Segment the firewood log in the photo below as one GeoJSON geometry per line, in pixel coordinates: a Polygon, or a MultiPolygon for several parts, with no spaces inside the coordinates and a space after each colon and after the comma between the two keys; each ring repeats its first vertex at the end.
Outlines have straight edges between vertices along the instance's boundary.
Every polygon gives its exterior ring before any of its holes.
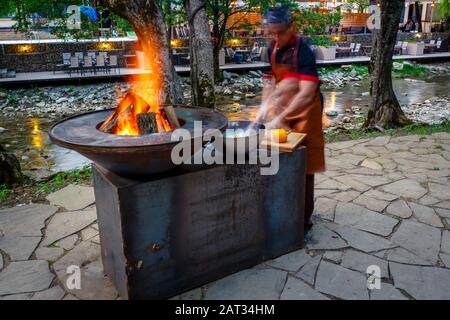
{"type": "Polygon", "coordinates": [[[144,112],[146,113],[141,113],[137,115],[137,119],[138,125],[140,132],[140,134],[146,134],[157,133],[158,131],[158,127],[156,119],[156,114],[152,112],[144,112]]]}
{"type": "Polygon", "coordinates": [[[128,93],[127,94],[121,101],[117,107],[103,123],[99,128],[100,131],[106,132],[110,132],[112,128],[114,128],[118,120],[118,115],[123,112],[133,104],[134,100],[134,98],[132,94],[128,93]]]}
{"type": "Polygon", "coordinates": [[[131,117],[133,113],[133,109],[134,107],[133,105],[129,105],[125,110],[121,112],[116,114],[112,119],[112,120],[107,123],[106,124],[106,120],[99,129],[101,131],[107,133],[114,133],[115,130],[119,121],[119,119],[123,119],[126,117],[131,117]]]}
{"type": "Polygon", "coordinates": [[[163,107],[163,112],[164,112],[169,123],[173,129],[175,129],[180,128],[180,124],[177,116],[173,107],[174,106],[167,106],[163,107]]]}

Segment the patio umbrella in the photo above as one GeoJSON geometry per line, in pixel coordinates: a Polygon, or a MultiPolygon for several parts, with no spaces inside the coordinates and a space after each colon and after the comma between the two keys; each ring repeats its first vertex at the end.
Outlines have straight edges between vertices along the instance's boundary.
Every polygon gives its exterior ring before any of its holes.
{"type": "Polygon", "coordinates": [[[88,16],[94,22],[98,20],[98,15],[96,11],[93,7],[86,5],[81,5],[80,7],[80,11],[84,14],[88,16]]]}

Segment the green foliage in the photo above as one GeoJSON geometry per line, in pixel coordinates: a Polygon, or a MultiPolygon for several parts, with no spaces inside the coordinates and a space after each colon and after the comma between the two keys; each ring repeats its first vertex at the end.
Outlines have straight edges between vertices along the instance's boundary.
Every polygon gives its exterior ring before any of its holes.
{"type": "Polygon", "coordinates": [[[8,104],[12,103],[13,104],[17,103],[19,100],[18,96],[15,94],[10,94],[7,96],[7,100],[8,104]]]}
{"type": "Polygon", "coordinates": [[[394,69],[393,72],[397,75],[404,76],[408,75],[409,76],[418,76],[423,75],[428,73],[429,71],[426,67],[420,66],[416,64],[408,63],[404,63],[404,61],[400,60],[396,62],[404,64],[403,65],[403,69],[399,70],[394,69]]]}
{"type": "Polygon", "coordinates": [[[186,12],[185,12],[183,4],[184,0],[158,0],[163,14],[164,21],[167,27],[175,26],[175,25],[186,22],[187,20],[186,12]]]}
{"type": "Polygon", "coordinates": [[[345,3],[344,7],[345,9],[350,10],[353,5],[356,5],[359,13],[363,13],[365,9],[369,7],[369,0],[348,0],[346,5],[345,3]]]}
{"type": "Polygon", "coordinates": [[[92,179],[92,175],[91,168],[88,166],[83,168],[59,173],[55,175],[52,179],[46,182],[38,183],[35,191],[35,195],[51,193],[69,184],[81,184],[92,179]]]}
{"type": "Polygon", "coordinates": [[[369,73],[368,66],[360,65],[353,65],[352,68],[352,70],[355,70],[359,76],[363,76],[364,77],[369,75],[369,73]]]}
{"type": "Polygon", "coordinates": [[[321,34],[325,32],[327,26],[339,24],[341,17],[341,13],[339,12],[326,14],[308,10],[309,9],[296,9],[294,15],[294,22],[297,30],[306,35],[314,35],[321,34]]]}
{"type": "Polygon", "coordinates": [[[0,203],[6,201],[12,191],[5,185],[0,185],[0,203]]]}
{"type": "Polygon", "coordinates": [[[15,10],[15,1],[13,0],[2,0],[2,4],[0,7],[0,17],[5,16],[10,16],[14,14],[15,10]]]}
{"type": "Polygon", "coordinates": [[[311,42],[309,42],[313,45],[319,46],[328,47],[332,46],[333,44],[328,36],[312,36],[311,38],[311,42]]]}
{"type": "Polygon", "coordinates": [[[445,20],[450,19],[450,1],[446,0],[440,0],[437,6],[436,10],[438,17],[445,20]]]}
{"type": "Polygon", "coordinates": [[[14,27],[18,32],[28,33],[33,29],[37,29],[52,24],[52,33],[61,38],[72,38],[77,39],[88,38],[92,38],[100,35],[99,29],[102,23],[108,20],[116,21],[116,24],[106,36],[110,36],[120,29],[127,31],[131,30],[127,21],[112,13],[105,7],[97,5],[96,9],[101,18],[95,22],[91,21],[86,15],[81,14],[81,29],[67,29],[67,20],[71,14],[66,13],[66,8],[70,5],[81,5],[89,2],[81,0],[7,0],[7,10],[3,8],[0,12],[5,11],[11,11],[15,12],[14,19],[16,23],[14,27]]]}

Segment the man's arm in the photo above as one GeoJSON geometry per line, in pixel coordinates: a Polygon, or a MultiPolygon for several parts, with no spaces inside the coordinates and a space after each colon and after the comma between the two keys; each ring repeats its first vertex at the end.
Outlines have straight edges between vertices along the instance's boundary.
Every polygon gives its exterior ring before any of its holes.
{"type": "Polygon", "coordinates": [[[304,80],[306,81],[299,81],[300,90],[293,98],[287,107],[276,117],[273,120],[266,124],[266,129],[273,129],[282,128],[289,129],[289,120],[296,118],[297,114],[304,108],[314,102],[316,92],[317,92],[318,83],[310,81],[304,80]]]}
{"type": "Polygon", "coordinates": [[[300,80],[299,83],[299,91],[294,97],[291,101],[288,106],[279,116],[279,117],[283,119],[287,119],[297,116],[295,115],[305,107],[311,105],[314,101],[317,91],[318,83],[310,81],[304,81],[300,80]]]}

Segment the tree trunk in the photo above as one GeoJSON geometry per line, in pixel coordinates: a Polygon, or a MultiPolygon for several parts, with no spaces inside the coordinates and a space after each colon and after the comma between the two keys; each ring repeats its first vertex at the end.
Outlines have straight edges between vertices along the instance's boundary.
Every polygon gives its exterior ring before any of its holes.
{"type": "Polygon", "coordinates": [[[217,47],[219,46],[214,46],[213,51],[214,70],[214,75],[216,83],[217,82],[221,81],[223,77],[223,75],[220,69],[219,57],[221,48],[217,47]]]}
{"type": "Polygon", "coordinates": [[[6,152],[4,148],[0,144],[0,185],[4,184],[9,186],[14,185],[19,183],[23,180],[23,176],[22,176],[20,164],[17,158],[12,154],[6,152]]]}
{"type": "Polygon", "coordinates": [[[371,83],[371,97],[369,107],[368,117],[366,125],[369,129],[377,129],[382,131],[385,129],[412,123],[407,119],[400,106],[393,89],[392,82],[392,70],[394,49],[397,37],[399,23],[401,10],[405,2],[404,0],[381,0],[381,30],[374,30],[372,55],[369,68],[371,83]]]}
{"type": "Polygon", "coordinates": [[[192,100],[192,104],[196,106],[209,107],[214,107],[215,102],[214,79],[214,61],[213,48],[208,20],[206,12],[205,0],[184,0],[184,6],[188,17],[190,32],[190,57],[192,100]]]}
{"type": "Polygon", "coordinates": [[[144,0],[101,0],[110,10],[128,20],[138,36],[142,49],[146,52],[147,58],[157,70],[154,71],[163,85],[161,94],[162,101],[167,104],[180,103],[182,100],[182,92],[179,81],[177,81],[177,76],[170,57],[169,46],[167,34],[167,30],[164,23],[161,11],[156,1],[144,0]]]}
{"type": "Polygon", "coordinates": [[[422,17],[420,8],[420,4],[419,2],[415,2],[414,5],[415,13],[417,21],[417,29],[415,29],[419,32],[421,32],[423,31],[422,26],[422,17]]]}

